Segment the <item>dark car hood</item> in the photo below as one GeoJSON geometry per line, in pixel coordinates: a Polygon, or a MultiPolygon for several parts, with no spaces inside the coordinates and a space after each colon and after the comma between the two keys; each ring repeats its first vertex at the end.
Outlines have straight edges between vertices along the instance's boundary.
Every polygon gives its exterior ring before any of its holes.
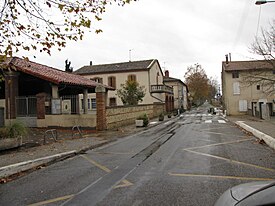
{"type": "Polygon", "coordinates": [[[255,182],[247,183],[236,186],[232,188],[231,189],[231,194],[233,198],[239,201],[240,200],[244,198],[250,194],[272,183],[272,181],[258,181],[260,182],[255,182]]]}

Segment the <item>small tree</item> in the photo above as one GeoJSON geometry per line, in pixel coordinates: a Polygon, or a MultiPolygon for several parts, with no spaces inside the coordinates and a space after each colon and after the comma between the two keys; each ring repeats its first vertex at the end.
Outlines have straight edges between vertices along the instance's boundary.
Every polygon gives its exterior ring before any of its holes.
{"type": "Polygon", "coordinates": [[[143,101],[143,97],[145,96],[145,90],[143,86],[139,86],[139,83],[135,81],[126,80],[125,84],[121,84],[121,86],[122,88],[117,90],[117,94],[119,98],[121,98],[122,101],[124,105],[137,105],[138,103],[143,101]]]}

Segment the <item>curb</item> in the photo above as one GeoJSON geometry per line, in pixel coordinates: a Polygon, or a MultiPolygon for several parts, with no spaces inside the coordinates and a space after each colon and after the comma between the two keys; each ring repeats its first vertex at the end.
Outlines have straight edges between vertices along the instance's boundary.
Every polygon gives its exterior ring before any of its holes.
{"type": "Polygon", "coordinates": [[[111,142],[116,140],[109,140],[111,141],[106,141],[98,144],[86,147],[79,150],[74,150],[49,156],[44,157],[36,159],[18,163],[6,166],[0,168],[0,179],[4,179],[15,175],[21,173],[33,170],[42,166],[49,165],[60,161],[83,153],[87,151],[95,148],[100,147],[111,142]]]}
{"type": "Polygon", "coordinates": [[[260,130],[257,130],[250,126],[246,124],[242,121],[236,121],[235,124],[236,124],[247,131],[252,133],[253,135],[261,140],[263,140],[267,145],[275,150],[275,139],[272,137],[259,131],[260,130]]]}
{"type": "MultiPolygon", "coordinates": [[[[89,150],[100,147],[107,144],[118,140],[114,139],[112,140],[107,140],[104,142],[99,143],[95,145],[88,146],[78,150],[74,150],[49,156],[44,157],[36,159],[18,163],[2,167],[0,167],[0,185],[1,183],[1,179],[7,179],[18,174],[26,172],[33,171],[43,166],[49,165],[77,155],[82,154],[89,150]]],[[[168,120],[155,124],[148,126],[141,131],[137,133],[140,134],[151,128],[159,125],[164,122],[167,122],[171,121],[171,119],[168,121],[168,120]]]]}

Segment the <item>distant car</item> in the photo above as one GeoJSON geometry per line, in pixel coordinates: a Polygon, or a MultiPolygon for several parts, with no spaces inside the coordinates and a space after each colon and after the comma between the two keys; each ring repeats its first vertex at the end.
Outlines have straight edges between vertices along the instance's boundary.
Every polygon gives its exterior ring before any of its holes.
{"type": "Polygon", "coordinates": [[[215,206],[268,206],[275,205],[275,182],[273,181],[261,181],[257,182],[254,182],[243,184],[238,185],[229,189],[223,193],[223,195],[219,198],[215,204],[215,206]]]}

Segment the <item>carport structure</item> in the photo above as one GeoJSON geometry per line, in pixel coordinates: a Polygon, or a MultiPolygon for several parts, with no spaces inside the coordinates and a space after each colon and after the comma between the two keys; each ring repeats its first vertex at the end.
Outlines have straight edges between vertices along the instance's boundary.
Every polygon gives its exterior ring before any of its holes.
{"type": "Polygon", "coordinates": [[[106,98],[108,90],[113,90],[113,88],[88,79],[81,76],[66,72],[44,65],[16,57],[6,58],[8,59],[0,64],[1,72],[5,80],[2,86],[6,90],[1,90],[1,97],[4,102],[1,106],[5,108],[5,125],[13,120],[18,119],[25,122],[28,126],[35,127],[72,127],[76,125],[93,128],[100,130],[106,129],[106,119],[105,108],[106,98]],[[88,93],[96,93],[96,110],[92,112],[88,112],[88,100],[87,102],[88,93]]]}

